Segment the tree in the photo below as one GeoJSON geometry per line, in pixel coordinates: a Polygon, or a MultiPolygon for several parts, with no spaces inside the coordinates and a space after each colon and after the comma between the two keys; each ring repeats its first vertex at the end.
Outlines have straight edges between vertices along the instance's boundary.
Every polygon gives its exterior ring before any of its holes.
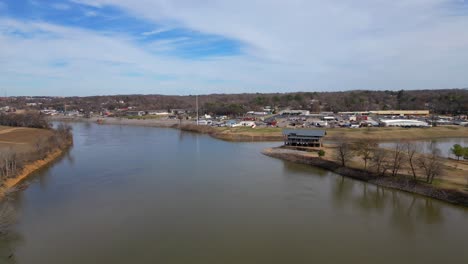
{"type": "Polygon", "coordinates": [[[422,156],[418,158],[418,163],[423,170],[426,177],[426,182],[432,185],[434,178],[442,174],[442,163],[439,158],[440,150],[434,148],[429,156],[422,156]]]}
{"type": "Polygon", "coordinates": [[[347,162],[352,158],[353,154],[353,150],[350,144],[346,142],[342,141],[343,142],[339,142],[337,146],[336,157],[337,161],[340,162],[343,167],[345,167],[347,162]]]}
{"type": "Polygon", "coordinates": [[[364,169],[367,170],[367,164],[370,159],[371,159],[373,151],[377,146],[376,142],[372,140],[363,139],[359,141],[358,141],[355,147],[355,150],[359,156],[363,159],[364,163],[364,169]]]}
{"type": "Polygon", "coordinates": [[[468,159],[468,147],[467,147],[462,148],[464,149],[464,153],[463,157],[464,159],[468,159]]]}
{"type": "Polygon", "coordinates": [[[419,144],[415,142],[406,142],[405,145],[406,153],[408,158],[408,162],[410,166],[413,176],[414,179],[418,178],[417,177],[415,167],[415,155],[419,152],[421,148],[419,144]]]}
{"type": "Polygon", "coordinates": [[[318,155],[320,159],[325,156],[325,151],[321,149],[320,149],[317,154],[318,154],[318,155]]]}
{"type": "Polygon", "coordinates": [[[386,164],[388,158],[388,154],[386,150],[379,148],[377,148],[373,150],[371,161],[371,166],[373,167],[378,176],[384,176],[388,168],[386,164]]]}
{"type": "Polygon", "coordinates": [[[458,144],[454,144],[452,148],[450,149],[451,153],[455,155],[457,158],[457,160],[460,160],[460,157],[464,156],[465,152],[464,148],[460,145],[458,144]]]}
{"type": "Polygon", "coordinates": [[[391,168],[392,176],[397,176],[403,162],[404,158],[404,145],[400,142],[398,142],[395,146],[392,152],[391,159],[391,168]]]}

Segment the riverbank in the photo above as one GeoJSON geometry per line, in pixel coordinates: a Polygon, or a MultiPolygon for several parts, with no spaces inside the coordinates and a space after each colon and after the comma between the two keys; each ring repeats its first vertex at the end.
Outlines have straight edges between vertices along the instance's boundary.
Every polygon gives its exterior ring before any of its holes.
{"type": "MultiPolygon", "coordinates": [[[[446,126],[443,127],[421,128],[378,127],[362,128],[358,129],[344,128],[326,128],[326,135],[324,138],[325,141],[334,141],[338,140],[355,141],[364,139],[384,142],[387,141],[412,140],[427,140],[447,138],[468,138],[468,127],[446,126]]],[[[222,127],[198,126],[191,124],[183,124],[176,127],[182,130],[187,131],[208,134],[213,137],[224,140],[233,141],[283,141],[282,128],[268,127],[259,127],[255,128],[245,127],[222,127]]]]}
{"type": "Polygon", "coordinates": [[[306,152],[297,150],[278,148],[268,148],[262,152],[264,155],[296,163],[307,164],[334,172],[343,176],[384,187],[421,195],[458,205],[468,207],[468,193],[467,191],[437,187],[433,185],[427,184],[419,180],[415,180],[410,177],[402,177],[378,176],[371,172],[362,169],[350,167],[343,167],[338,163],[330,159],[322,158],[317,157],[317,153],[306,152]]]}
{"type": "Polygon", "coordinates": [[[59,158],[64,154],[64,150],[58,149],[47,155],[44,159],[34,161],[24,166],[20,173],[16,176],[12,178],[6,179],[0,187],[0,201],[2,201],[9,192],[15,188],[21,183],[34,173],[47,166],[59,158]]]}
{"type": "Polygon", "coordinates": [[[1,156],[0,165],[0,201],[28,177],[35,172],[47,166],[58,158],[73,144],[73,140],[70,129],[65,126],[60,126],[56,129],[43,129],[19,127],[10,127],[0,126],[0,152],[1,156]]]}

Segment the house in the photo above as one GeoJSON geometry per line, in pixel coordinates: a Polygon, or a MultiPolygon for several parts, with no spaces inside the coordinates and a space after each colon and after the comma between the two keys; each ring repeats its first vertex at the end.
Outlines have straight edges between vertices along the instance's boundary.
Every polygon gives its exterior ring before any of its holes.
{"type": "Polygon", "coordinates": [[[212,123],[212,120],[207,120],[201,119],[203,120],[198,120],[197,124],[200,125],[212,125],[213,121],[212,123]]]}
{"type": "Polygon", "coordinates": [[[322,138],[326,135],[326,131],[324,130],[301,129],[284,129],[283,132],[284,145],[289,146],[295,146],[318,147],[322,147],[322,138]]]}
{"type": "Polygon", "coordinates": [[[255,122],[253,121],[242,121],[237,124],[232,125],[232,127],[242,127],[240,126],[255,128],[256,126],[255,122]]]}
{"type": "Polygon", "coordinates": [[[173,115],[182,114],[186,114],[189,112],[185,109],[170,109],[170,113],[173,115]]]}
{"type": "Polygon", "coordinates": [[[141,116],[145,115],[145,112],[143,111],[127,111],[126,114],[128,116],[141,116]]]}
{"type": "Polygon", "coordinates": [[[145,112],[147,113],[145,114],[152,115],[169,115],[169,112],[165,110],[149,110],[145,112]]]}
{"type": "Polygon", "coordinates": [[[279,113],[281,115],[310,115],[310,111],[306,110],[284,110],[279,113]]]}

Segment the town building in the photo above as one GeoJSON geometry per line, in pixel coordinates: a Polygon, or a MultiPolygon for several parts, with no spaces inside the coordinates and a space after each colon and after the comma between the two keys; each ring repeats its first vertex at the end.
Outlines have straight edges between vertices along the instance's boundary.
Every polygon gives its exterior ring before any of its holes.
{"type": "Polygon", "coordinates": [[[392,127],[390,126],[397,127],[429,127],[429,124],[426,122],[417,120],[403,119],[390,119],[386,120],[381,120],[382,123],[386,126],[392,127]]]}
{"type": "Polygon", "coordinates": [[[428,116],[429,114],[429,110],[382,110],[380,111],[370,111],[371,114],[389,116],[428,116]]]}
{"type": "Polygon", "coordinates": [[[324,130],[301,129],[284,129],[283,132],[284,145],[289,146],[294,146],[317,147],[322,147],[322,138],[326,135],[326,131],[324,130]]]}
{"type": "Polygon", "coordinates": [[[145,112],[143,111],[127,111],[126,114],[128,116],[141,116],[145,115],[145,112]]]}
{"type": "Polygon", "coordinates": [[[308,110],[283,110],[278,114],[283,115],[310,115],[310,111],[308,110]]]}

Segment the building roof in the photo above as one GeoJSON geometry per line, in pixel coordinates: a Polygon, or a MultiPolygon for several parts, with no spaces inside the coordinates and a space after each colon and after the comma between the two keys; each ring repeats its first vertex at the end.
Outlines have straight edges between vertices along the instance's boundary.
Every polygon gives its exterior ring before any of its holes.
{"type": "Polygon", "coordinates": [[[298,136],[321,137],[322,137],[326,135],[326,131],[325,130],[309,129],[283,129],[283,135],[289,135],[294,134],[298,136]]]}

